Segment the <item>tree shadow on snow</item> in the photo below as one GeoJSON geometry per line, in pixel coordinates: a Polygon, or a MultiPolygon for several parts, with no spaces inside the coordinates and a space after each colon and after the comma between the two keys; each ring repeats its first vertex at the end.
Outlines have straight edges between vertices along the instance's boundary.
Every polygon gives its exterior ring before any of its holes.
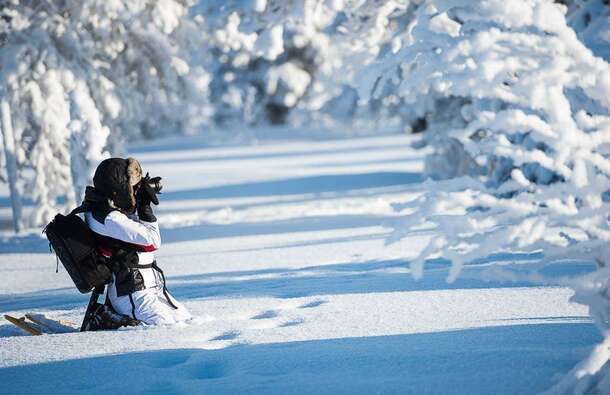
{"type": "MultiPolygon", "coordinates": [[[[267,269],[246,271],[219,272],[172,276],[172,267],[166,268],[167,286],[174,296],[181,300],[217,297],[241,297],[264,296],[282,298],[294,298],[318,295],[353,294],[419,291],[445,289],[474,289],[496,287],[525,287],[538,285],[528,282],[492,282],[477,278],[479,268],[475,267],[465,267],[462,275],[456,282],[448,284],[446,280],[449,268],[449,262],[439,259],[427,261],[425,274],[421,280],[415,280],[408,270],[409,262],[402,260],[387,260],[311,266],[296,269],[292,268],[267,269]]],[[[89,296],[81,294],[73,287],[57,288],[12,295],[0,295],[0,312],[73,309],[86,306],[89,296]]]]}
{"type": "Polygon", "coordinates": [[[480,267],[465,267],[462,276],[452,283],[446,281],[449,270],[449,262],[441,260],[428,261],[423,279],[415,280],[408,269],[409,263],[403,260],[384,260],[378,261],[360,262],[306,267],[295,269],[290,268],[268,269],[249,271],[223,272],[168,277],[168,287],[178,299],[194,299],[214,297],[260,297],[295,298],[325,295],[423,291],[429,290],[476,289],[518,287],[528,287],[539,285],[525,281],[491,281],[478,278],[480,267]]]}
{"type": "MultiPolygon", "coordinates": [[[[216,199],[220,198],[276,196],[335,193],[341,194],[374,188],[400,186],[421,182],[421,175],[417,173],[387,172],[319,176],[221,186],[184,191],[164,192],[161,200],[216,199]]],[[[165,242],[174,242],[196,240],[206,238],[308,231],[340,229],[368,226],[376,226],[382,224],[389,217],[365,215],[348,215],[344,216],[326,216],[299,218],[288,220],[224,225],[204,223],[200,225],[171,228],[164,228],[162,223],[162,237],[165,242]]],[[[49,253],[48,240],[37,232],[32,234],[11,236],[0,239],[0,254],[19,253],[49,253]]],[[[315,196],[308,199],[299,198],[292,203],[319,199],[315,196]]],[[[254,205],[248,204],[242,207],[249,207],[254,205]]],[[[261,205],[273,204],[268,202],[261,205]]]]}
{"type": "Polygon", "coordinates": [[[168,191],[163,193],[163,199],[174,200],[209,199],[247,197],[276,196],[336,192],[343,192],[354,190],[402,185],[418,183],[422,181],[421,173],[399,172],[374,172],[372,173],[329,175],[302,177],[270,181],[264,181],[231,185],[227,185],[180,191],[168,191]]]}
{"type": "MultiPolygon", "coordinates": [[[[180,299],[196,299],[216,297],[262,297],[295,298],[324,295],[400,292],[435,290],[500,288],[539,286],[539,282],[506,280],[493,280],[483,275],[490,267],[479,264],[465,265],[462,274],[454,283],[446,283],[451,263],[442,259],[427,260],[423,279],[415,280],[410,273],[408,261],[398,259],[309,266],[300,268],[280,268],[244,271],[217,272],[186,275],[172,275],[172,267],[166,267],[167,285],[173,295],[180,299]]],[[[73,309],[86,306],[89,296],[81,294],[73,287],[65,287],[11,295],[0,295],[0,312],[73,309]]],[[[581,274],[595,270],[595,266],[587,262],[574,262],[568,265],[561,264],[544,267],[547,278],[581,274]]],[[[538,255],[505,253],[493,255],[496,261],[514,261],[532,259],[538,255]]],[[[518,270],[530,270],[521,268],[526,265],[517,263],[513,266],[518,270]]],[[[501,268],[508,271],[511,266],[504,263],[501,268]]]]}
{"type": "MultiPolygon", "coordinates": [[[[538,393],[553,385],[553,380],[563,375],[588,353],[591,345],[602,340],[593,324],[553,324],[519,325],[419,334],[334,339],[255,345],[239,345],[218,350],[180,349],[135,352],[4,368],[0,370],[0,380],[4,389],[13,394],[45,393],[50,391],[63,394],[161,393],[170,394],[203,393],[225,394],[246,393],[258,394],[281,393],[358,394],[380,393],[443,394],[513,394],[538,393]]],[[[175,328],[175,335],[180,336],[180,328],[175,328]]]]}
{"type": "MultiPolygon", "coordinates": [[[[341,154],[347,154],[362,153],[362,158],[366,158],[366,155],[371,152],[372,148],[368,147],[334,147],[329,149],[292,150],[288,149],[281,152],[255,152],[243,154],[228,153],[218,155],[218,151],[209,151],[202,149],[179,157],[163,158],[150,158],[143,161],[144,165],[170,164],[196,162],[208,162],[252,160],[263,160],[293,158],[319,156],[335,157],[341,154]]],[[[406,162],[420,159],[418,158],[414,159],[408,158],[398,158],[380,163],[406,162]]],[[[401,146],[388,144],[387,146],[373,148],[373,150],[380,150],[389,148],[396,149],[401,146]]],[[[364,159],[358,164],[370,164],[376,162],[368,162],[364,159]]],[[[405,151],[409,150],[409,145],[403,145],[405,151]]],[[[164,151],[171,152],[171,150],[162,150],[164,151]]],[[[193,146],[188,149],[192,150],[193,146]]]]}
{"type": "MultiPolygon", "coordinates": [[[[331,146],[327,148],[300,148],[296,145],[281,146],[282,151],[260,152],[261,147],[253,145],[244,149],[251,149],[252,153],[235,153],[235,148],[240,147],[239,151],[244,151],[243,144],[218,146],[210,145],[208,140],[197,137],[189,137],[181,136],[180,139],[154,140],[130,146],[128,151],[132,154],[157,154],[162,152],[183,151],[191,151],[192,155],[181,155],[181,157],[165,158],[145,158],[141,162],[145,165],[161,163],[171,163],[191,161],[201,161],[270,159],[300,156],[348,154],[353,153],[362,153],[364,158],[371,150],[382,150],[388,148],[394,149],[402,147],[406,150],[410,149],[410,143],[398,143],[394,140],[381,144],[378,140],[374,147],[359,145],[346,147],[342,146],[331,146]],[[223,152],[223,148],[229,149],[223,152]]],[[[363,138],[352,137],[348,141],[353,143],[363,138]]],[[[327,135],[321,140],[335,140],[327,135]]],[[[307,140],[311,140],[311,136],[307,134],[307,140]]],[[[277,137],[286,137],[280,135],[277,137]]],[[[370,139],[370,137],[362,139],[370,139]]]]}
{"type": "Polygon", "coordinates": [[[378,215],[336,215],[332,216],[321,216],[301,217],[292,219],[224,224],[216,224],[204,223],[196,225],[161,229],[163,243],[171,243],[207,239],[279,234],[305,232],[311,232],[379,226],[387,220],[394,217],[378,215]]]}
{"type": "Polygon", "coordinates": [[[83,295],[74,287],[64,287],[66,288],[48,289],[32,292],[16,294],[7,294],[9,295],[0,294],[0,313],[15,311],[35,312],[37,310],[58,310],[73,309],[81,306],[84,310],[91,295],[87,294],[83,295]]]}
{"type": "Polygon", "coordinates": [[[284,195],[275,200],[266,199],[263,201],[252,200],[238,203],[232,202],[228,205],[226,202],[215,200],[212,205],[204,199],[200,200],[196,200],[197,204],[190,203],[189,205],[183,208],[176,205],[168,206],[163,204],[165,193],[160,196],[161,205],[155,208],[155,212],[164,213],[172,213],[191,212],[194,210],[205,210],[210,211],[222,209],[229,207],[234,210],[249,209],[259,207],[271,206],[278,204],[284,205],[289,204],[295,204],[313,202],[332,202],[340,199],[351,198],[361,198],[377,196],[387,193],[396,194],[413,191],[415,186],[411,184],[405,185],[398,185],[378,188],[351,190],[335,193],[313,193],[298,195],[284,195]]]}
{"type": "Polygon", "coordinates": [[[40,232],[36,232],[24,235],[17,235],[5,237],[0,237],[0,254],[24,253],[31,254],[40,254],[49,253],[49,243],[42,233],[42,228],[40,232]]]}

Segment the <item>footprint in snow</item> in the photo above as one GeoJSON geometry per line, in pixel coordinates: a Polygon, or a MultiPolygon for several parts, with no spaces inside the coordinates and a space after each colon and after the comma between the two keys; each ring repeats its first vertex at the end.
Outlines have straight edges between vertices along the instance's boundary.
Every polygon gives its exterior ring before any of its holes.
{"type": "Polygon", "coordinates": [[[314,308],[326,303],[328,302],[324,300],[316,300],[311,302],[310,302],[300,306],[299,308],[314,308]]]}
{"type": "Polygon", "coordinates": [[[266,310],[250,318],[255,320],[268,319],[274,318],[278,316],[278,312],[274,310],[266,310]]]}
{"type": "Polygon", "coordinates": [[[237,338],[241,334],[240,331],[236,330],[233,330],[225,332],[209,340],[214,341],[220,341],[233,340],[237,338]]]}
{"type": "Polygon", "coordinates": [[[279,325],[280,328],[291,327],[300,325],[304,323],[304,320],[301,318],[296,318],[298,319],[291,320],[283,323],[279,325]]]}

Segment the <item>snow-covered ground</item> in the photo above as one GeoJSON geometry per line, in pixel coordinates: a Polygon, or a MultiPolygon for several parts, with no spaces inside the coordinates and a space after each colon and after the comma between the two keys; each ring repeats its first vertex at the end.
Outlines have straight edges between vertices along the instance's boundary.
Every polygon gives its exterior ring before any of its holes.
{"type": "MultiPolygon", "coordinates": [[[[588,318],[586,307],[570,303],[571,290],[561,286],[524,281],[500,282],[497,278],[498,268],[519,272],[529,256],[497,256],[466,268],[458,281],[447,285],[448,263],[442,260],[428,262],[423,280],[414,282],[409,272],[409,258],[416,256],[429,236],[424,232],[391,245],[386,243],[397,215],[391,205],[418,197],[424,152],[412,150],[407,136],[382,136],[341,140],[303,141],[294,139],[267,141],[255,146],[208,148],[196,138],[152,143],[131,150],[149,173],[164,176],[165,189],[157,212],[164,242],[157,259],[167,275],[169,288],[198,318],[180,326],[127,329],[114,332],[29,336],[0,319],[0,393],[264,393],[469,393],[535,393],[546,390],[582,358],[601,337],[588,318]]],[[[36,233],[18,237],[5,236],[0,243],[0,313],[19,316],[32,311],[79,323],[89,296],[79,294],[62,267],[55,275],[55,259],[48,251],[47,243],[36,233]]],[[[590,269],[584,264],[565,262],[544,270],[559,285],[561,275],[590,269]]],[[[0,203],[8,208],[7,197],[1,197],[0,203]]]]}

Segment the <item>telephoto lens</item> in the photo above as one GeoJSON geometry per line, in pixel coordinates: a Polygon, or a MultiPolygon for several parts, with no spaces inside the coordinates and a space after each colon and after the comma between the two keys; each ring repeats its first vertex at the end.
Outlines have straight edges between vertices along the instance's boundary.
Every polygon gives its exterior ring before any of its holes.
{"type": "Polygon", "coordinates": [[[161,183],[161,177],[157,177],[146,180],[146,181],[155,192],[156,193],[161,193],[161,189],[163,189],[163,185],[161,183]]]}

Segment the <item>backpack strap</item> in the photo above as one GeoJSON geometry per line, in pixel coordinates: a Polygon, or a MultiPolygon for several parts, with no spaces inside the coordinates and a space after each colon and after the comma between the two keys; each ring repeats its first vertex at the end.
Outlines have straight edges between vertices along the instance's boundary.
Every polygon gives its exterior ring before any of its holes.
{"type": "Polygon", "coordinates": [[[91,210],[90,207],[85,206],[87,205],[80,205],[71,211],[68,215],[75,215],[77,214],[86,212],[91,210]]]}
{"type": "Polygon", "coordinates": [[[132,310],[132,316],[134,320],[137,320],[135,312],[135,304],[133,298],[132,293],[129,293],[128,295],[132,310]]]}
{"type": "Polygon", "coordinates": [[[169,295],[166,285],[166,280],[164,274],[164,273],[161,268],[157,265],[156,260],[152,262],[152,268],[160,273],[162,277],[163,283],[163,293],[167,301],[170,305],[172,307],[175,309],[179,309],[178,308],[172,301],[169,295]]]}
{"type": "MultiPolygon", "coordinates": [[[[127,264],[128,267],[134,269],[147,269],[151,268],[156,271],[161,275],[163,283],[163,293],[169,305],[175,309],[179,308],[174,304],[169,295],[169,293],[166,285],[166,281],[163,270],[158,266],[156,260],[150,264],[146,264],[132,263],[127,264]]],[[[131,293],[130,296],[131,298],[131,293]]]]}
{"type": "Polygon", "coordinates": [[[118,211],[118,209],[113,207],[101,207],[90,205],[92,204],[84,203],[72,210],[68,215],[74,215],[86,212],[91,212],[93,216],[98,222],[103,223],[106,217],[110,212],[114,211],[118,211]]]}

